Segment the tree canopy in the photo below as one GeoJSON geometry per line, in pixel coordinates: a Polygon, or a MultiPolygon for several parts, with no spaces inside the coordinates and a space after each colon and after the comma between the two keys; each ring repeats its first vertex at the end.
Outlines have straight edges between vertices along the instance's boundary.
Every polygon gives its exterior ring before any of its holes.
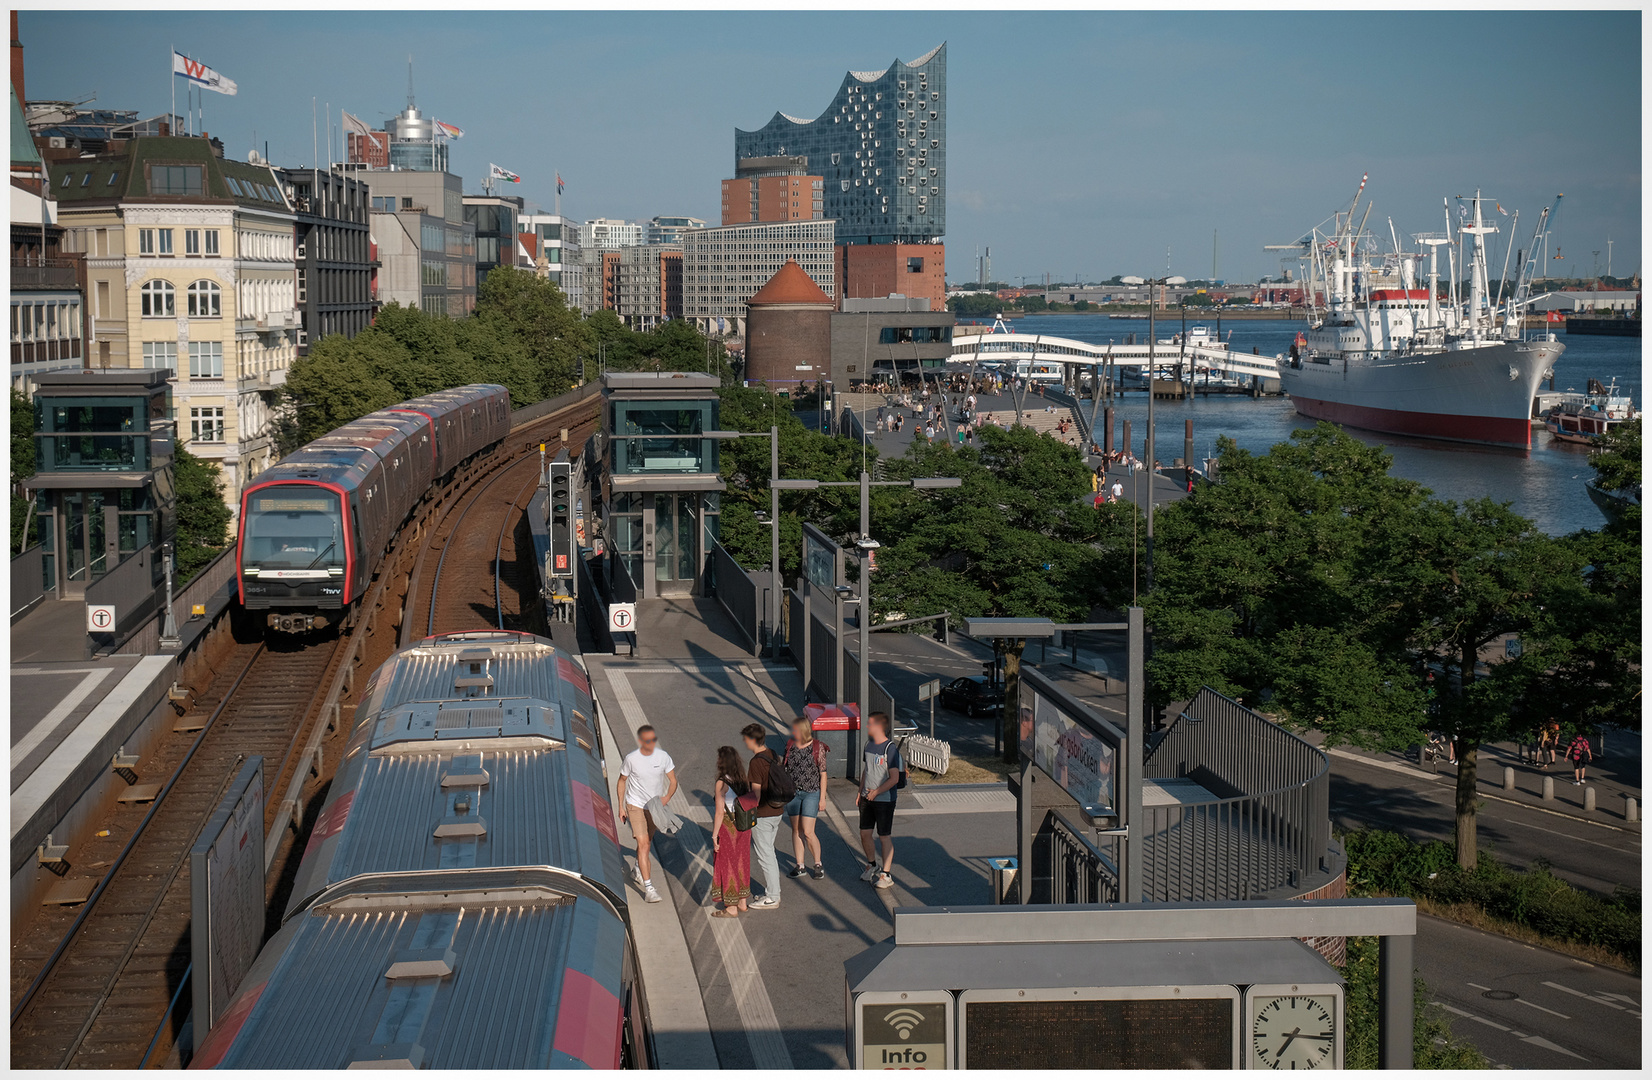
{"type": "Polygon", "coordinates": [[[175,584],[180,586],[221,553],[227,544],[231,511],[224,501],[221,469],[218,464],[197,457],[181,444],[175,448],[173,461],[176,496],[175,584]]]}

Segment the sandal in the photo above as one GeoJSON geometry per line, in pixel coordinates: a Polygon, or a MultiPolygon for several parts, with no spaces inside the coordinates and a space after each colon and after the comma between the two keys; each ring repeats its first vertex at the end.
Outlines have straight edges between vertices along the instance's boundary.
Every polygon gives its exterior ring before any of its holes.
{"type": "Polygon", "coordinates": [[[739,918],[740,916],[736,910],[726,907],[714,910],[710,913],[710,917],[719,918],[739,918]]]}

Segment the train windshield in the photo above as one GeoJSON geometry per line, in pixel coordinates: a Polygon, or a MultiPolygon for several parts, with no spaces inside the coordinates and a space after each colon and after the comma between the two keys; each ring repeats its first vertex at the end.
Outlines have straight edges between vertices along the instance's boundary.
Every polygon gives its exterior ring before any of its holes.
{"type": "Polygon", "coordinates": [[[343,568],[346,562],[339,495],[323,488],[297,485],[264,487],[251,493],[244,531],[242,558],[244,566],[262,569],[318,569],[343,568]]]}

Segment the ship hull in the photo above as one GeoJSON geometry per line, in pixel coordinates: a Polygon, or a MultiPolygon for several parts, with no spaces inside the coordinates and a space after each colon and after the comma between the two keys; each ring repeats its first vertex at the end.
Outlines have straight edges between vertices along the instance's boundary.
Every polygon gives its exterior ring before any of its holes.
{"type": "Polygon", "coordinates": [[[1525,449],[1531,446],[1531,408],[1537,385],[1565,349],[1560,343],[1519,341],[1430,354],[1320,363],[1305,359],[1299,367],[1281,364],[1281,383],[1300,415],[1380,433],[1525,449]]]}

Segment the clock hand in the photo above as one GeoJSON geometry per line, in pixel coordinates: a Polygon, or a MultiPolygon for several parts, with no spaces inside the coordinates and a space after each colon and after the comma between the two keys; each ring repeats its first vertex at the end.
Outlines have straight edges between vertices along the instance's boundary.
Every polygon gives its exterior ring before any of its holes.
{"type": "Polygon", "coordinates": [[[1276,1059],[1282,1058],[1286,1050],[1289,1046],[1298,1036],[1300,1031],[1300,1026],[1288,1033],[1284,1041],[1276,1055],[1276,1059]]]}
{"type": "Polygon", "coordinates": [[[1299,1035],[1298,1037],[1305,1040],[1330,1041],[1335,1037],[1331,1035],[1299,1035]]]}

